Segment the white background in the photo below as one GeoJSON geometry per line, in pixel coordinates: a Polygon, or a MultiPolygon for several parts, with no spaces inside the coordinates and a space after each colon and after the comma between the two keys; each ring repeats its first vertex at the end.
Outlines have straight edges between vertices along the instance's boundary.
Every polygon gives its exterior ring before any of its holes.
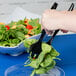
{"type": "MultiPolygon", "coordinates": [[[[8,19],[9,14],[10,16],[11,14],[15,9],[15,8],[19,6],[19,7],[23,7],[22,8],[27,10],[41,15],[44,10],[51,7],[52,2],[53,2],[55,1],[54,0],[4,0],[0,0],[0,23],[3,19],[4,21],[7,17],[8,19]]],[[[65,0],[67,2],[74,2],[74,4],[76,0],[65,0]]],[[[60,9],[62,8],[63,10],[64,7],[63,4],[61,4],[60,9]],[[63,7],[61,7],[62,5],[63,7]]],[[[58,2],[63,1],[65,1],[63,0],[55,0],[56,1],[58,2]]]]}

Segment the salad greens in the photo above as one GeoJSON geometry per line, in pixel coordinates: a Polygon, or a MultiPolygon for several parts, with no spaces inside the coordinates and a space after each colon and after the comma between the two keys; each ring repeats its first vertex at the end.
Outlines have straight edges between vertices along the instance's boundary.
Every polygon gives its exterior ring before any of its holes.
{"type": "MultiPolygon", "coordinates": [[[[29,58],[30,59],[30,63],[25,65],[25,66],[29,66],[33,68],[34,68],[34,69],[31,75],[29,76],[34,76],[34,74],[42,74],[46,73],[56,65],[56,63],[55,59],[59,59],[60,61],[60,59],[56,57],[60,55],[53,47],[49,45],[44,42],[42,44],[42,51],[38,57],[39,58],[35,58],[35,55],[33,59],[31,56],[31,52],[29,58]]],[[[24,42],[25,48],[26,46],[29,50],[30,45],[36,42],[38,40],[34,39],[26,39],[24,42]]]]}
{"type": "Polygon", "coordinates": [[[41,24],[39,23],[39,19],[38,18],[34,19],[29,19],[25,18],[25,19],[17,21],[18,22],[13,21],[8,24],[0,23],[0,46],[4,46],[11,47],[17,46],[20,42],[29,37],[35,35],[39,34],[41,31],[41,24]]]}

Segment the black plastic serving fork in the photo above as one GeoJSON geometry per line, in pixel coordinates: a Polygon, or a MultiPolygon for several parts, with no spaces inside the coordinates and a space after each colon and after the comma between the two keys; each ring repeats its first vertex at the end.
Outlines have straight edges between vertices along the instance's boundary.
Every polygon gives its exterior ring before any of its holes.
{"type": "MultiPolygon", "coordinates": [[[[44,29],[43,29],[41,33],[41,35],[38,41],[35,43],[31,45],[29,50],[31,53],[32,59],[36,53],[36,59],[42,50],[41,46],[42,42],[43,39],[46,33],[44,29]]],[[[57,3],[54,3],[52,7],[50,8],[52,9],[56,9],[58,5],[57,3]]]]}
{"type": "MultiPolygon", "coordinates": [[[[54,38],[59,31],[59,30],[60,29],[56,30],[55,31],[50,39],[47,43],[47,44],[51,45],[52,42],[54,38]]],[[[73,11],[74,7],[74,3],[73,2],[68,10],[69,11],[73,11]]]]}
{"type": "MultiPolygon", "coordinates": [[[[31,45],[30,50],[30,52],[32,52],[31,56],[33,57],[36,53],[36,59],[42,50],[41,46],[43,38],[44,37],[46,33],[44,29],[43,28],[40,39],[38,40],[39,41],[31,45]]],[[[54,38],[59,31],[60,30],[55,30],[55,31],[52,36],[47,43],[47,44],[51,45],[52,42],[54,38]]],[[[72,3],[69,9],[68,10],[68,11],[72,11],[74,8],[74,4],[72,3]]],[[[56,3],[55,2],[51,9],[56,9],[58,4],[56,3]]]]}

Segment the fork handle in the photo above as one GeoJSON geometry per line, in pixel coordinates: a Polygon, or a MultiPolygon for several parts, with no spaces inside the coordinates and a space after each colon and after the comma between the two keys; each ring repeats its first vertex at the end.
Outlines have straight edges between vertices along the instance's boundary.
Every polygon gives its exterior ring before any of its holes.
{"type": "MultiPolygon", "coordinates": [[[[53,35],[49,41],[48,40],[47,44],[51,45],[52,41],[56,35],[59,31],[59,28],[57,31],[56,29],[53,35]]],[[[74,7],[74,3],[73,2],[68,10],[69,11],[73,11],[74,7]]]]}
{"type": "Polygon", "coordinates": [[[74,7],[74,3],[73,2],[68,10],[69,11],[73,11],[74,7]]]}
{"type": "Polygon", "coordinates": [[[57,31],[56,29],[53,35],[47,43],[47,44],[51,45],[52,42],[54,38],[59,31],[59,28],[57,31]]]}
{"type": "MultiPolygon", "coordinates": [[[[39,40],[41,43],[46,33],[44,29],[43,28],[41,35],[39,39],[39,40]]],[[[58,5],[56,2],[55,2],[51,8],[52,9],[56,9],[58,5]]]]}
{"type": "Polygon", "coordinates": [[[41,43],[46,33],[44,29],[43,29],[41,33],[41,35],[39,39],[39,40],[41,43]]]}
{"type": "Polygon", "coordinates": [[[58,5],[59,4],[55,2],[51,8],[52,9],[56,9],[58,5]]]}

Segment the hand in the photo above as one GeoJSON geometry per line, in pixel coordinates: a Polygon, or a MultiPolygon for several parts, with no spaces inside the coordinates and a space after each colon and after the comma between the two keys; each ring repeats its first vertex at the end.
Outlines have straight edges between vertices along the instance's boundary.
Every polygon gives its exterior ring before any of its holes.
{"type": "MultiPolygon", "coordinates": [[[[53,10],[47,9],[49,10],[45,10],[42,16],[42,22],[41,20],[42,25],[42,29],[43,27],[46,31],[51,33],[51,31],[59,29],[64,31],[64,30],[73,31],[74,31],[74,28],[71,28],[72,25],[73,27],[73,22],[75,23],[75,27],[76,27],[76,23],[74,19],[73,21],[72,21],[71,18],[73,19],[73,18],[76,19],[76,10],[72,11],[59,11],[53,10]],[[70,23],[71,21],[72,23],[70,23]]],[[[66,32],[67,31],[65,31],[65,32],[66,32]]],[[[76,29],[75,29],[75,30],[76,30],[76,29]]]]}

